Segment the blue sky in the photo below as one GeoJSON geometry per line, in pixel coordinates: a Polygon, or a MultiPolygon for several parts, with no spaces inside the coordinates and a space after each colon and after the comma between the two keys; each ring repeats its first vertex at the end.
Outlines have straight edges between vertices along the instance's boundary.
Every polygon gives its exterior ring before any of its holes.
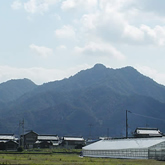
{"type": "Polygon", "coordinates": [[[0,2],[0,83],[11,79],[28,78],[37,84],[63,79],[75,74],[81,70],[93,67],[97,63],[101,63],[110,68],[119,68],[127,66],[131,66],[135,68],[144,75],[148,76],[161,84],[165,84],[165,67],[164,63],[165,59],[165,1],[163,0],[101,0],[9,0],[0,2]]]}

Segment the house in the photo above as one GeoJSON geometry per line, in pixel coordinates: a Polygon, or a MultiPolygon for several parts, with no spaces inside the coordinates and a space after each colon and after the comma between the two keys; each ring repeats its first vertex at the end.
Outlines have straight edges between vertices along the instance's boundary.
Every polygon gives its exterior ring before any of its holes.
{"type": "Polygon", "coordinates": [[[136,127],[136,131],[135,129],[133,136],[134,134],[134,137],[140,138],[155,137],[162,137],[163,135],[158,128],[144,128],[138,127],[137,129],[136,127]]]}
{"type": "Polygon", "coordinates": [[[83,137],[69,136],[65,136],[61,138],[62,141],[61,146],[65,148],[72,149],[81,149],[84,145],[85,147],[85,141],[83,137]]]}
{"type": "Polygon", "coordinates": [[[38,135],[37,140],[35,143],[34,147],[37,148],[53,148],[58,146],[59,144],[59,137],[56,135],[38,135]]]}
{"type": "Polygon", "coordinates": [[[12,151],[10,150],[14,151],[12,150],[16,151],[18,148],[18,142],[11,140],[10,140],[6,142],[5,145],[5,150],[6,150],[10,151],[8,150],[12,151]]]}
{"type": "Polygon", "coordinates": [[[21,140],[21,145],[25,147],[24,148],[28,149],[33,148],[33,146],[37,140],[38,134],[35,132],[31,130],[31,131],[28,132],[23,135],[21,135],[20,142],[21,140]]]}
{"type": "Polygon", "coordinates": [[[17,140],[15,136],[13,135],[15,134],[0,134],[0,150],[17,150],[18,146],[17,140]]]}

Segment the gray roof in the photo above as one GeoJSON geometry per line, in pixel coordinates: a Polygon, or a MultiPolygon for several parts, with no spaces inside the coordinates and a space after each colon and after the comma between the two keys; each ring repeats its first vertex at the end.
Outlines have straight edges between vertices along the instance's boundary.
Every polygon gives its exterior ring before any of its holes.
{"type": "Polygon", "coordinates": [[[165,137],[159,137],[155,138],[140,138],[124,139],[119,139],[105,140],[101,140],[97,142],[91,144],[87,146],[83,147],[83,150],[111,150],[128,149],[138,149],[142,148],[142,149],[151,147],[152,146],[165,141],[165,137]]]}
{"type": "Polygon", "coordinates": [[[82,137],[63,137],[64,140],[71,141],[84,141],[84,138],[82,137]]]}
{"type": "Polygon", "coordinates": [[[38,135],[38,140],[49,140],[50,141],[55,140],[59,140],[59,137],[56,135],[38,135]]]}
{"type": "Polygon", "coordinates": [[[161,135],[160,131],[158,130],[137,130],[136,133],[139,134],[143,134],[156,135],[161,135]]]}
{"type": "Polygon", "coordinates": [[[161,136],[161,133],[159,129],[155,128],[136,128],[135,133],[135,134],[140,135],[147,135],[145,134],[150,135],[153,136],[151,135],[156,136],[161,136]]]}
{"type": "Polygon", "coordinates": [[[16,137],[12,134],[2,134],[4,135],[0,134],[0,140],[14,140],[15,138],[16,137]]]}

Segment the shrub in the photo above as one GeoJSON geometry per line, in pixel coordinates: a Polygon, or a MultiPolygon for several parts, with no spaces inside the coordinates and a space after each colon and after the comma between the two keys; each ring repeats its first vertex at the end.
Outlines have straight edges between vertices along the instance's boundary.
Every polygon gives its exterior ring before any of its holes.
{"type": "Polygon", "coordinates": [[[24,150],[22,146],[18,147],[17,150],[18,152],[22,152],[24,150]]]}

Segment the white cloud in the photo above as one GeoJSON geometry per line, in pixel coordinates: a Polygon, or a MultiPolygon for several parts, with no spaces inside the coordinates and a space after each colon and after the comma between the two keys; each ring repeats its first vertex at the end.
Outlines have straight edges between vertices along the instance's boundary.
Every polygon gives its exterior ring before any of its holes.
{"type": "Polygon", "coordinates": [[[73,27],[69,25],[65,25],[60,29],[55,30],[55,36],[59,38],[66,38],[75,39],[76,35],[75,31],[73,27]]]}
{"type": "Polygon", "coordinates": [[[138,2],[136,2],[139,6],[140,8],[141,6],[141,10],[148,12],[151,12],[157,14],[161,16],[164,16],[165,12],[164,7],[165,5],[165,1],[163,0],[156,1],[154,0],[135,0],[138,2]]]}
{"type": "Polygon", "coordinates": [[[22,8],[22,3],[18,0],[17,0],[13,2],[11,6],[13,8],[11,9],[17,10],[21,8],[22,8]]]}
{"type": "MultiPolygon", "coordinates": [[[[41,37],[43,33],[49,34],[54,32],[54,38],[50,38],[47,44],[48,47],[38,46],[34,44],[30,45],[30,49],[35,53],[43,57],[47,57],[53,53],[52,49],[48,48],[52,43],[56,43],[54,50],[59,55],[58,58],[59,61],[68,54],[67,57],[70,61],[74,61],[76,63],[85,63],[86,61],[91,64],[96,61],[100,62],[101,61],[105,62],[106,58],[124,59],[126,54],[121,54],[124,52],[128,53],[129,59],[124,61],[112,60],[109,63],[116,67],[120,65],[127,65],[127,62],[133,66],[136,61],[142,62],[148,60],[153,60],[160,53],[163,60],[163,55],[165,43],[165,19],[164,14],[165,12],[164,7],[165,1],[161,0],[158,2],[154,0],[79,0],[13,0],[11,7],[14,9],[18,9],[22,8],[26,12],[29,20],[34,18],[34,14],[41,13],[35,17],[35,20],[25,25],[28,30],[25,29],[26,33],[29,29],[29,34],[35,34],[30,32],[30,30],[39,25],[41,30],[37,32],[41,37]],[[75,56],[74,52],[82,54],[82,56],[75,56]],[[148,58],[152,56],[152,59],[148,58]],[[45,14],[44,16],[40,14],[45,14]]],[[[164,75],[157,71],[149,70],[148,68],[148,74],[152,75],[156,81],[156,79],[163,79],[164,75]]],[[[28,40],[34,39],[29,36],[28,40]]],[[[72,65],[68,61],[68,65],[72,65]]]]}
{"type": "Polygon", "coordinates": [[[153,44],[161,46],[164,46],[165,44],[165,27],[159,26],[158,25],[153,28],[153,29],[148,26],[144,25],[143,24],[140,28],[145,34],[147,40],[153,44]]]}
{"type": "Polygon", "coordinates": [[[75,51],[78,53],[89,55],[100,56],[106,56],[113,57],[117,59],[122,60],[126,57],[114,47],[110,44],[101,42],[95,43],[96,42],[91,42],[89,43],[82,48],[83,47],[75,47],[75,51]]]}
{"type": "Polygon", "coordinates": [[[48,11],[50,7],[50,6],[54,5],[59,1],[61,0],[29,0],[26,2],[24,2],[24,3],[19,0],[15,0],[12,4],[11,7],[14,9],[19,9],[23,7],[24,8],[26,12],[33,14],[37,13],[41,13],[42,14],[48,11]]]}
{"type": "Polygon", "coordinates": [[[81,19],[81,22],[84,28],[88,30],[94,30],[98,25],[97,24],[98,18],[100,15],[100,13],[96,13],[92,14],[84,14],[81,19]]]}
{"type": "Polygon", "coordinates": [[[132,26],[128,24],[126,25],[125,26],[125,27],[123,31],[123,37],[133,39],[131,40],[140,41],[142,42],[144,38],[144,32],[142,31],[138,28],[134,26],[132,26]]]}
{"type": "Polygon", "coordinates": [[[111,0],[102,0],[100,3],[100,10],[97,11],[93,13],[85,14],[83,15],[81,20],[82,28],[84,28],[84,32],[94,36],[100,37],[101,39],[105,41],[109,41],[115,43],[126,44],[143,45],[164,46],[165,44],[165,29],[164,25],[159,25],[155,24],[155,28],[152,24],[152,28],[149,22],[154,18],[154,22],[162,22],[160,23],[165,22],[165,19],[162,19],[159,17],[153,17],[153,14],[149,13],[145,13],[143,10],[143,14],[140,14],[140,10],[136,9],[132,5],[137,1],[129,0],[119,0],[115,1],[111,0]],[[141,24],[141,19],[143,19],[144,23],[145,24],[141,24]],[[132,14],[129,13],[134,13],[132,14]]]}
{"type": "Polygon", "coordinates": [[[102,10],[107,12],[110,11],[123,11],[128,9],[131,4],[133,4],[137,1],[135,0],[101,0],[99,4],[99,6],[102,10]]]}
{"type": "Polygon", "coordinates": [[[32,51],[38,55],[45,58],[53,54],[53,50],[49,48],[43,46],[39,46],[32,44],[29,46],[32,51]]]}
{"type": "Polygon", "coordinates": [[[35,0],[31,0],[25,3],[24,4],[24,9],[28,12],[34,14],[34,13],[38,12],[42,13],[47,11],[48,9],[48,4],[42,1],[35,0]]]}
{"type": "Polygon", "coordinates": [[[62,2],[61,9],[65,11],[70,10],[74,10],[72,9],[77,10],[82,10],[84,9],[90,11],[93,9],[96,9],[98,1],[97,3],[97,0],[66,0],[62,2]]]}
{"type": "Polygon", "coordinates": [[[62,20],[60,15],[56,14],[53,14],[53,18],[54,17],[59,21],[61,21],[62,20]]]}
{"type": "Polygon", "coordinates": [[[64,45],[61,45],[57,47],[57,49],[62,50],[66,50],[68,48],[64,45]]]}

